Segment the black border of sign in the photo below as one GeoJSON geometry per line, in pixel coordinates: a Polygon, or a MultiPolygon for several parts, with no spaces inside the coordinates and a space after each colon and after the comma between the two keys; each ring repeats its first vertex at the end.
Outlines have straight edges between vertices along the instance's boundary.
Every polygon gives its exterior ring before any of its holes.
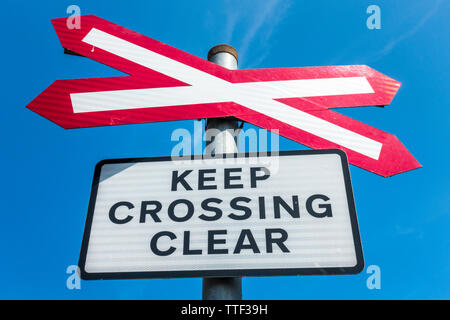
{"type": "MultiPolygon", "coordinates": [[[[364,268],[364,260],[351,182],[347,157],[344,151],[337,149],[324,149],[322,150],[303,150],[271,152],[264,153],[260,156],[280,156],[303,155],[336,154],[340,156],[341,160],[347,196],[354,243],[357,260],[357,264],[353,267],[313,268],[260,269],[205,270],[185,271],[129,272],[93,273],[89,273],[85,271],[85,264],[93,217],[98,188],[101,169],[103,165],[108,164],[127,163],[150,162],[206,159],[214,158],[217,159],[220,155],[213,156],[201,155],[186,156],[179,159],[170,157],[132,158],[102,160],[96,165],[89,204],[79,261],[80,275],[83,280],[124,279],[178,278],[199,277],[229,277],[252,276],[278,276],[301,275],[323,275],[356,274],[361,272],[364,268]]],[[[253,157],[259,157],[258,153],[240,153],[236,154],[224,154],[222,158],[253,157]]]]}

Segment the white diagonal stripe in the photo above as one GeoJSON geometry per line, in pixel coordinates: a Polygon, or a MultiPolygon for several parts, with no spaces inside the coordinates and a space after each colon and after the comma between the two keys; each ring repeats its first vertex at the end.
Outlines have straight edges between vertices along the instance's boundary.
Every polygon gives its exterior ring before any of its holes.
{"type": "Polygon", "coordinates": [[[219,102],[235,101],[237,97],[256,97],[260,99],[274,99],[299,97],[308,97],[367,93],[374,92],[365,77],[349,77],[347,78],[334,78],[276,81],[241,83],[230,83],[224,81],[219,86],[206,83],[202,87],[197,86],[172,87],[145,89],[140,89],[79,93],[71,94],[75,113],[85,112],[119,110],[127,109],[157,107],[219,102]]]}
{"type": "Polygon", "coordinates": [[[83,41],[97,47],[133,62],[189,84],[191,86],[109,91],[70,94],[74,113],[172,106],[233,101],[241,105],[337,144],[377,160],[383,144],[317,117],[274,100],[282,98],[326,96],[339,95],[373,93],[374,91],[365,77],[356,77],[253,82],[243,83],[231,83],[199,70],[94,28],[86,36],[83,41]]]}
{"type": "Polygon", "coordinates": [[[214,81],[221,80],[216,77],[154,52],[94,28],[92,28],[82,41],[126,59],[130,61],[192,85],[202,85],[207,81],[214,81]]]}

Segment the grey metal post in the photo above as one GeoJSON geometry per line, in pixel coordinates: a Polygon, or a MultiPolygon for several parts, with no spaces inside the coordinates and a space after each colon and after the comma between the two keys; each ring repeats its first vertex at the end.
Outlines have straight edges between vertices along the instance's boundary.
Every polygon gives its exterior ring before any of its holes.
{"type": "MultiPolygon", "coordinates": [[[[206,128],[207,136],[209,141],[208,148],[216,154],[230,153],[234,153],[238,152],[236,135],[231,134],[238,129],[238,120],[234,118],[214,118],[207,120],[206,128]],[[213,136],[208,138],[208,132],[213,131],[213,136]]],[[[202,292],[203,300],[242,300],[242,282],[240,277],[228,277],[224,278],[203,278],[203,288],[202,292]]],[[[208,60],[229,69],[237,69],[238,61],[238,55],[236,50],[231,46],[222,44],[211,48],[208,54],[208,60]]]]}

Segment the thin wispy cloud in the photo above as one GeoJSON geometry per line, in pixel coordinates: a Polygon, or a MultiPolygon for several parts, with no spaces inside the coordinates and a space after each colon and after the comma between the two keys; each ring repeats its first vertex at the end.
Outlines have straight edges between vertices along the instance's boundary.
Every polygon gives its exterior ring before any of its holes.
{"type": "Polygon", "coordinates": [[[225,10],[226,16],[225,31],[225,38],[228,43],[234,42],[238,44],[237,48],[240,58],[240,65],[248,60],[248,53],[251,46],[257,42],[265,45],[264,51],[257,59],[250,64],[255,66],[267,57],[268,51],[267,43],[279,23],[290,6],[292,2],[283,0],[269,0],[267,1],[227,1],[225,10]],[[240,39],[236,39],[236,32],[239,27],[239,34],[245,34],[240,39]]]}
{"type": "MultiPolygon", "coordinates": [[[[389,33],[392,35],[388,41],[380,48],[362,56],[353,59],[353,61],[368,63],[372,63],[377,61],[388,55],[396,46],[405,40],[415,35],[438,11],[443,0],[435,0],[431,6],[427,5],[428,10],[424,10],[423,3],[420,3],[408,8],[401,17],[390,26],[389,33]],[[412,27],[411,25],[411,21],[417,21],[412,27]],[[424,11],[426,12],[419,17],[418,14],[424,11]],[[398,30],[403,30],[403,32],[395,32],[398,30]]],[[[341,64],[343,60],[356,50],[361,50],[367,43],[367,35],[364,35],[347,44],[338,54],[328,61],[328,65],[341,64]]],[[[382,29],[387,28],[383,23],[383,7],[381,7],[382,20],[382,29]]],[[[369,31],[374,33],[379,31],[369,31]]]]}
{"type": "Polygon", "coordinates": [[[397,44],[411,37],[421,29],[426,23],[437,11],[442,1],[443,0],[436,0],[433,5],[419,21],[416,25],[415,25],[408,31],[392,39],[380,50],[374,53],[371,60],[377,60],[385,56],[391,52],[397,44]]]}
{"type": "Polygon", "coordinates": [[[225,38],[227,43],[231,43],[236,26],[237,23],[239,19],[239,11],[235,10],[234,10],[229,6],[227,6],[226,13],[225,34],[225,38]]]}

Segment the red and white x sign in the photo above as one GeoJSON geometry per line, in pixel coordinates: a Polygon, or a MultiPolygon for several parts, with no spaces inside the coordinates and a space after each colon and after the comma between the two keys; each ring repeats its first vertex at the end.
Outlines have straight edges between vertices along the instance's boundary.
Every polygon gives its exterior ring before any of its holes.
{"type": "Polygon", "coordinates": [[[230,70],[92,15],[81,16],[81,29],[68,29],[67,18],[51,20],[64,48],[124,72],[131,76],[56,81],[29,104],[28,108],[65,128],[73,128],[232,116],[268,130],[275,130],[283,136],[315,149],[339,148],[346,152],[350,163],[383,176],[388,176],[421,167],[415,159],[395,136],[330,110],[330,108],[389,105],[400,85],[400,83],[364,65],[344,66],[230,70]]]}

